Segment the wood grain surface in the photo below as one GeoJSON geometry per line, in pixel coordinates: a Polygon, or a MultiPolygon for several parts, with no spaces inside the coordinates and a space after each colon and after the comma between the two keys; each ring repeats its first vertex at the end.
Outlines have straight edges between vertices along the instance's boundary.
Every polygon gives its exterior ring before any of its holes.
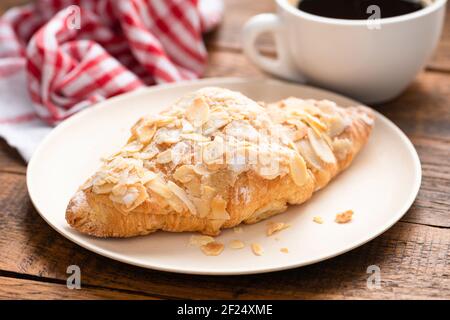
{"type": "MultiPolygon", "coordinates": [[[[401,96],[392,102],[374,107],[399,126],[409,137],[418,151],[422,163],[423,179],[420,192],[412,207],[399,223],[374,240],[344,255],[310,266],[268,274],[244,276],[189,276],[148,270],[123,264],[92,253],[63,238],[40,217],[32,205],[26,190],[26,165],[16,152],[0,139],[0,299],[155,299],[166,298],[293,299],[418,299],[450,299],[450,7],[448,7],[445,29],[436,53],[427,68],[401,96]],[[66,286],[66,267],[74,264],[80,266],[82,275],[82,289],[70,291],[66,286]],[[367,269],[372,264],[381,268],[381,288],[369,290],[367,286],[367,269]]],[[[270,0],[226,0],[226,16],[220,28],[205,37],[210,53],[207,76],[220,77],[224,76],[267,77],[243,56],[240,43],[240,30],[247,19],[256,13],[274,11],[274,3],[270,0]]],[[[263,37],[259,43],[261,48],[268,53],[274,52],[270,37],[263,37]]],[[[10,7],[28,1],[9,0],[0,2],[0,13],[10,7]]]]}

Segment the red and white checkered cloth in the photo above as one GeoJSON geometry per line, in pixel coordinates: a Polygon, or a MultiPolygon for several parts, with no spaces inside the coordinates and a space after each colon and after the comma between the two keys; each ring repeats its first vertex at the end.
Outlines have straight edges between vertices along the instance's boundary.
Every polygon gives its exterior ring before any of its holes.
{"type": "Polygon", "coordinates": [[[211,29],[219,23],[223,10],[222,0],[38,0],[33,4],[11,9],[0,18],[0,135],[17,148],[25,159],[29,159],[35,146],[49,130],[43,123],[54,125],[80,110],[109,97],[150,85],[198,78],[203,74],[207,60],[207,53],[202,40],[202,33],[211,29]]]}

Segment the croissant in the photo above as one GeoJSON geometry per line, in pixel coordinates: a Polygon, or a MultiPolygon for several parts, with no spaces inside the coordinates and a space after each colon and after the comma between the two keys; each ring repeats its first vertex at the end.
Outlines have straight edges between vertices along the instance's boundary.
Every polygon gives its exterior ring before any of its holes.
{"type": "Polygon", "coordinates": [[[267,105],[253,101],[240,93],[221,88],[207,87],[179,99],[168,111],[140,119],[131,129],[131,137],[122,149],[107,159],[103,159],[103,165],[75,194],[68,205],[66,212],[66,221],[79,232],[99,237],[128,237],[147,234],[159,230],[177,232],[194,231],[209,235],[218,235],[221,229],[234,227],[242,223],[251,224],[285,211],[288,204],[300,204],[310,199],[314,192],[326,186],[332,178],[349,166],[355,156],[367,141],[374,123],[373,111],[363,106],[343,108],[328,100],[319,101],[290,98],[267,105]]]}

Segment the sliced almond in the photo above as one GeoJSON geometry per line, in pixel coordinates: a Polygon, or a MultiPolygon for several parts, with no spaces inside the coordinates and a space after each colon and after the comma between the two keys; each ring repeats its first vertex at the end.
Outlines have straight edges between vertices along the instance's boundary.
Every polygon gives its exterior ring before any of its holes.
{"type": "Polygon", "coordinates": [[[294,183],[298,186],[303,186],[308,180],[308,174],[306,164],[303,158],[299,155],[297,151],[295,151],[295,153],[293,157],[291,157],[289,165],[291,178],[293,179],[294,183]]]}
{"type": "Polygon", "coordinates": [[[203,218],[209,215],[210,211],[210,202],[211,201],[200,198],[193,197],[192,200],[197,210],[199,218],[203,218]]]}
{"type": "Polygon", "coordinates": [[[203,163],[199,163],[199,164],[194,165],[193,169],[195,173],[197,173],[199,175],[204,176],[202,175],[207,175],[211,173],[208,169],[203,163]]]}
{"type": "Polygon", "coordinates": [[[197,215],[197,211],[195,206],[189,198],[185,191],[177,185],[171,181],[168,181],[167,186],[169,189],[171,191],[185,204],[188,209],[193,215],[197,215]]]}
{"type": "Polygon", "coordinates": [[[203,97],[200,97],[195,99],[191,105],[186,109],[186,116],[188,120],[192,123],[194,127],[199,127],[203,125],[204,123],[208,121],[209,116],[209,112],[210,112],[208,103],[205,101],[203,97]]]}
{"type": "Polygon", "coordinates": [[[336,217],[335,221],[340,224],[344,224],[349,222],[353,219],[352,218],[354,212],[352,210],[348,210],[344,212],[336,215],[336,217]]]}
{"type": "Polygon", "coordinates": [[[273,235],[273,234],[290,227],[290,225],[283,222],[269,222],[268,224],[267,222],[267,227],[266,232],[267,236],[269,236],[273,235]]]}
{"type": "Polygon", "coordinates": [[[286,253],[290,253],[289,252],[288,248],[282,248],[281,247],[280,252],[288,254],[286,253]]]}
{"type": "Polygon", "coordinates": [[[129,142],[124,148],[123,146],[122,151],[133,153],[134,152],[138,152],[143,148],[143,144],[140,142],[136,140],[129,142]]]}
{"type": "Polygon", "coordinates": [[[285,120],[287,121],[285,122],[291,124],[296,128],[290,127],[295,131],[293,135],[292,133],[293,141],[296,141],[303,138],[307,133],[308,126],[306,125],[301,121],[297,119],[293,118],[285,120]]]}
{"type": "Polygon", "coordinates": [[[181,182],[182,183],[186,183],[190,181],[195,177],[195,173],[192,166],[190,165],[182,165],[176,169],[173,175],[173,178],[181,182]]]}
{"type": "Polygon", "coordinates": [[[232,240],[229,245],[231,247],[229,248],[236,249],[241,249],[245,247],[245,245],[242,241],[238,240],[232,240]]]}
{"type": "Polygon", "coordinates": [[[181,119],[182,128],[182,132],[185,133],[190,133],[194,131],[194,129],[191,123],[184,119],[181,119]]]}
{"type": "Polygon", "coordinates": [[[300,154],[304,159],[306,161],[310,168],[313,168],[317,170],[321,170],[322,168],[321,162],[319,158],[312,148],[312,147],[308,140],[306,139],[301,139],[303,140],[299,140],[296,144],[296,148],[300,154]]]}
{"type": "Polygon", "coordinates": [[[156,115],[153,120],[154,123],[159,127],[163,127],[168,125],[177,119],[175,118],[177,117],[165,115],[156,115]]]}
{"type": "Polygon", "coordinates": [[[103,183],[105,184],[97,185],[93,185],[93,189],[92,189],[94,193],[99,194],[106,194],[111,192],[114,186],[114,184],[110,183],[103,183]]]}
{"type": "Polygon", "coordinates": [[[160,144],[166,144],[170,145],[179,142],[181,133],[179,129],[172,129],[164,127],[163,127],[156,132],[155,139],[155,143],[160,144]]]}
{"type": "Polygon", "coordinates": [[[209,226],[213,229],[211,230],[219,231],[222,226],[226,221],[226,219],[210,219],[208,222],[209,226]]]}
{"type": "Polygon", "coordinates": [[[216,195],[217,191],[216,189],[207,185],[202,185],[201,188],[201,192],[202,198],[210,200],[216,195]]]}
{"type": "Polygon", "coordinates": [[[364,123],[369,126],[373,126],[375,121],[374,120],[372,111],[366,110],[368,108],[364,108],[362,112],[359,113],[360,119],[363,120],[364,123]],[[372,115],[369,115],[369,111],[370,113],[372,115]]]}
{"type": "Polygon", "coordinates": [[[172,163],[176,166],[179,164],[184,163],[190,163],[191,157],[192,157],[190,144],[185,141],[181,141],[174,145],[171,149],[171,159],[172,163]]]}
{"type": "Polygon", "coordinates": [[[172,160],[172,151],[171,149],[167,149],[159,154],[158,155],[156,159],[156,162],[161,164],[165,164],[171,162],[172,160]]]}
{"type": "Polygon", "coordinates": [[[152,180],[148,183],[145,185],[152,191],[166,199],[168,199],[172,197],[172,193],[165,183],[159,177],[157,178],[152,180]]]}
{"type": "Polygon", "coordinates": [[[318,155],[320,159],[327,163],[335,163],[336,161],[335,156],[326,142],[326,141],[319,136],[312,129],[308,130],[308,138],[311,145],[316,154],[318,155]]]}
{"type": "Polygon", "coordinates": [[[128,188],[126,193],[122,196],[122,200],[123,204],[127,207],[131,207],[139,195],[138,189],[134,187],[130,187],[132,188],[128,188]]]}
{"type": "Polygon", "coordinates": [[[156,179],[158,176],[157,174],[151,171],[146,171],[144,175],[143,175],[141,179],[141,183],[144,185],[151,181],[152,180],[156,179]]]}
{"type": "Polygon", "coordinates": [[[189,241],[189,245],[199,247],[215,241],[213,237],[209,236],[201,235],[194,235],[192,236],[191,236],[189,241]]]}
{"type": "Polygon", "coordinates": [[[119,206],[120,210],[125,211],[123,212],[128,212],[133,210],[141,204],[148,198],[148,194],[146,190],[143,186],[139,184],[140,185],[136,185],[128,187],[126,193],[121,196],[116,196],[110,193],[109,198],[114,202],[120,204],[119,206]]]}
{"type": "Polygon", "coordinates": [[[201,180],[199,177],[195,177],[189,181],[184,183],[184,186],[189,194],[195,197],[200,197],[201,195],[201,189],[202,183],[201,185],[201,180]]]}
{"type": "Polygon", "coordinates": [[[349,139],[345,138],[342,139],[336,138],[332,141],[333,149],[339,159],[341,159],[345,158],[352,148],[352,143],[349,139]]]}
{"type": "Polygon", "coordinates": [[[156,145],[150,144],[149,144],[139,153],[139,157],[143,160],[149,160],[153,158],[160,152],[156,145]]]}
{"type": "Polygon", "coordinates": [[[201,249],[205,255],[210,256],[217,256],[221,254],[224,248],[224,246],[222,243],[216,242],[210,242],[205,245],[201,246],[201,249]]]}
{"type": "Polygon", "coordinates": [[[314,218],[313,216],[313,221],[316,223],[321,224],[325,223],[324,222],[323,218],[319,216],[315,216],[314,218]]]}
{"type": "Polygon", "coordinates": [[[218,136],[216,136],[214,140],[203,147],[203,159],[204,163],[208,165],[213,164],[217,164],[219,165],[223,163],[224,147],[224,141],[222,137],[218,136]]]}
{"type": "Polygon", "coordinates": [[[135,129],[135,133],[138,138],[139,141],[144,144],[148,144],[152,139],[156,131],[156,125],[152,125],[154,124],[150,125],[143,125],[139,126],[135,129]]]}
{"type": "Polygon", "coordinates": [[[340,115],[335,115],[333,116],[328,118],[327,122],[328,124],[328,133],[330,137],[334,137],[339,135],[344,131],[346,127],[346,124],[340,115]]]}
{"type": "Polygon", "coordinates": [[[210,138],[209,138],[197,133],[183,133],[179,136],[184,139],[189,140],[200,142],[206,142],[210,141],[210,138]]]}
{"type": "Polygon", "coordinates": [[[91,188],[93,185],[93,180],[94,179],[90,178],[80,187],[81,190],[85,190],[91,188]]]}
{"type": "Polygon", "coordinates": [[[234,233],[240,234],[243,233],[243,228],[241,227],[234,227],[233,229],[234,233]]]}
{"type": "Polygon", "coordinates": [[[251,243],[251,248],[253,252],[256,256],[261,256],[264,252],[264,251],[261,245],[257,243],[253,243],[252,245],[251,243]]]}
{"type": "Polygon", "coordinates": [[[316,117],[313,116],[308,113],[306,113],[305,116],[306,117],[302,119],[306,122],[307,122],[310,127],[314,130],[317,135],[320,135],[327,131],[327,126],[320,120],[316,117]]]}
{"type": "Polygon", "coordinates": [[[231,218],[226,210],[227,203],[219,194],[212,199],[211,204],[211,211],[210,218],[213,219],[222,219],[226,220],[231,218]]]}
{"type": "Polygon", "coordinates": [[[111,191],[113,195],[118,196],[124,196],[126,193],[128,188],[126,184],[121,183],[114,186],[111,191]]]}
{"type": "Polygon", "coordinates": [[[170,198],[165,199],[166,201],[169,205],[175,212],[180,213],[184,212],[186,209],[186,207],[180,199],[180,198],[173,194],[172,195],[170,198]]]}
{"type": "Polygon", "coordinates": [[[205,135],[209,135],[215,132],[228,124],[231,120],[231,118],[229,117],[227,112],[221,111],[216,111],[211,113],[208,121],[204,126],[203,134],[205,135]]]}

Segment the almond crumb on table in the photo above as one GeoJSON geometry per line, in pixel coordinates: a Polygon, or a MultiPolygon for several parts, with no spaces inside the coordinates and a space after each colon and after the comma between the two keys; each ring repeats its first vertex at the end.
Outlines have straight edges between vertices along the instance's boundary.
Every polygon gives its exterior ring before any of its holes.
{"type": "Polygon", "coordinates": [[[221,254],[224,248],[224,246],[222,243],[216,242],[214,241],[202,246],[201,245],[201,249],[205,255],[212,256],[217,256],[221,254]]]}
{"type": "Polygon", "coordinates": [[[344,212],[336,215],[336,217],[335,221],[340,224],[344,224],[349,222],[352,220],[353,212],[352,210],[348,210],[344,212]]]}
{"type": "Polygon", "coordinates": [[[267,236],[270,236],[277,232],[278,232],[287,228],[291,226],[290,225],[283,222],[268,222],[266,232],[267,236]]]}
{"type": "Polygon", "coordinates": [[[319,224],[323,224],[324,222],[323,218],[319,216],[315,216],[313,219],[314,222],[319,224]]]}
{"type": "Polygon", "coordinates": [[[262,255],[264,251],[260,244],[256,243],[253,243],[251,246],[251,248],[253,252],[256,256],[260,256],[262,255]]]}

